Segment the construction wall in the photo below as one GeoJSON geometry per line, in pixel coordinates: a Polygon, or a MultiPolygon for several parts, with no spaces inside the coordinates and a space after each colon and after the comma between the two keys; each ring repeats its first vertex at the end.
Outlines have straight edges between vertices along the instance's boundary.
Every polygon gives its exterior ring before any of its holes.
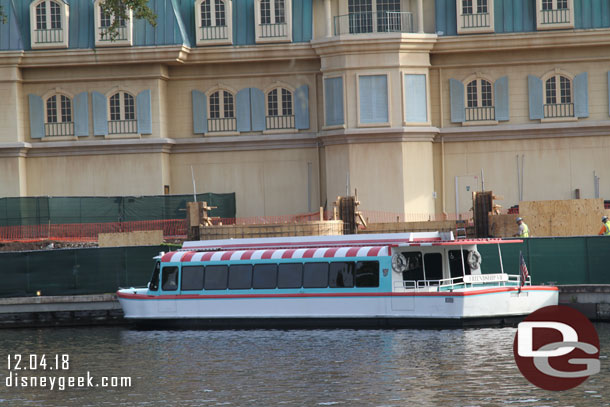
{"type": "Polygon", "coordinates": [[[343,235],[343,221],[313,221],[302,223],[286,223],[246,225],[240,225],[212,226],[200,227],[200,240],[207,240],[237,238],[276,237],[289,236],[335,235],[343,235]]]}
{"type": "Polygon", "coordinates": [[[596,235],[602,227],[601,218],[607,212],[604,208],[604,203],[602,199],[575,199],[573,200],[545,201],[532,201],[520,202],[519,209],[519,215],[529,227],[531,236],[573,236],[596,235]]]}
{"type": "Polygon", "coordinates": [[[438,231],[447,232],[451,231],[456,232],[456,221],[423,221],[421,222],[400,222],[374,223],[368,224],[366,228],[360,228],[358,231],[359,234],[372,233],[393,233],[416,232],[438,231]]]}
{"type": "Polygon", "coordinates": [[[98,236],[98,247],[114,247],[139,246],[162,245],[164,240],[163,237],[163,230],[153,230],[151,231],[140,231],[111,233],[100,233],[98,236]]]}

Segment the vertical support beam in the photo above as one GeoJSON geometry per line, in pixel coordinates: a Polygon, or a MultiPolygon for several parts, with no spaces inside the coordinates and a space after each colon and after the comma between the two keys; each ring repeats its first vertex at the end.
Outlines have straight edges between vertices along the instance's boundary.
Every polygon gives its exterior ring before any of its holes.
{"type": "Polygon", "coordinates": [[[417,0],[417,16],[418,22],[417,27],[418,33],[424,33],[424,27],[423,6],[423,0],[417,0]]]}
{"type": "Polygon", "coordinates": [[[324,0],[324,5],[326,21],[326,37],[329,37],[333,36],[332,27],[332,19],[331,4],[331,0],[324,0]]]}

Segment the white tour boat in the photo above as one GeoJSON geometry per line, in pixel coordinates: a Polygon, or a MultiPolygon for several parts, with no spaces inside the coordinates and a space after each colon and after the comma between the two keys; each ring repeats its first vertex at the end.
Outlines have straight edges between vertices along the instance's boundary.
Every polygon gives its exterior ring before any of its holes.
{"type": "Polygon", "coordinates": [[[485,274],[481,269],[481,258],[477,245],[492,244],[500,245],[521,242],[521,240],[479,239],[454,239],[453,233],[414,233],[242,239],[185,242],[181,250],[157,256],[151,280],[146,288],[120,289],[117,293],[126,318],[140,325],[155,327],[257,328],[338,327],[394,328],[403,327],[448,327],[513,325],[537,309],[558,303],[558,287],[532,285],[522,259],[520,269],[511,274],[505,272],[500,251],[498,264],[485,264],[485,274]]]}

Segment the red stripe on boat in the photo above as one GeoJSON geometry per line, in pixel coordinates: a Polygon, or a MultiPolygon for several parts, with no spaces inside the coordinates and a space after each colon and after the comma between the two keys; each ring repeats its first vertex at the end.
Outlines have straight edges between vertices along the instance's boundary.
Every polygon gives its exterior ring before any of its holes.
{"type": "Polygon", "coordinates": [[[171,258],[175,252],[171,252],[164,254],[161,259],[162,262],[167,262],[171,261],[171,258]]]}
{"type": "Polygon", "coordinates": [[[247,260],[251,259],[252,255],[254,254],[255,250],[248,250],[244,252],[241,257],[241,260],[247,260]]]}
{"type": "Polygon", "coordinates": [[[202,257],[202,261],[210,261],[212,256],[216,253],[214,252],[205,252],[202,257]]]}
{"type": "Polygon", "coordinates": [[[265,250],[262,255],[261,258],[262,259],[271,259],[272,256],[275,252],[275,250],[265,250]]]}
{"type": "Polygon", "coordinates": [[[315,249],[307,249],[303,254],[302,258],[313,258],[314,255],[317,249],[313,248],[315,249]]]}
{"type": "Polygon", "coordinates": [[[345,257],[353,257],[357,256],[358,252],[361,248],[362,247],[353,247],[349,249],[346,254],[345,257]]]}
{"type": "Polygon", "coordinates": [[[192,251],[185,253],[182,258],[182,262],[187,262],[191,261],[192,257],[197,253],[195,252],[190,252],[192,251]]]}
{"type": "Polygon", "coordinates": [[[325,253],[323,257],[334,257],[336,252],[340,249],[338,248],[329,248],[325,253]]]}
{"type": "Polygon", "coordinates": [[[283,259],[288,259],[292,258],[296,250],[297,249],[288,249],[283,253],[282,258],[283,259]]]}
{"type": "Polygon", "coordinates": [[[231,256],[236,252],[234,251],[226,251],[228,252],[224,252],[221,256],[221,261],[227,261],[231,259],[231,256]]]}

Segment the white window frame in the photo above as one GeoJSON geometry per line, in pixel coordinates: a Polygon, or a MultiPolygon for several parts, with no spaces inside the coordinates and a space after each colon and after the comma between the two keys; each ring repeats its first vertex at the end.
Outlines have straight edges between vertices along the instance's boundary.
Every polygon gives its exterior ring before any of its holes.
{"type": "MultiPolygon", "coordinates": [[[[98,47],[125,46],[129,46],[133,45],[133,13],[131,9],[127,9],[127,13],[128,19],[125,20],[125,28],[126,34],[124,39],[118,39],[112,40],[103,38],[107,35],[101,27],[101,9],[100,5],[106,0],[96,0],[94,4],[94,19],[95,41],[95,46],[98,47]]],[[[115,18],[114,16],[109,16],[111,25],[115,18]]]]}
{"type": "Polygon", "coordinates": [[[225,87],[216,87],[205,93],[206,100],[207,116],[207,133],[214,135],[231,135],[240,134],[237,130],[237,91],[225,87]],[[211,121],[215,119],[233,119],[232,124],[234,128],[230,128],[225,130],[212,130],[211,121]],[[221,92],[227,92],[232,96],[233,102],[233,117],[225,117],[224,94],[221,92]],[[220,92],[219,97],[219,118],[212,118],[212,107],[211,98],[216,92],[220,92]]]}
{"type": "Polygon", "coordinates": [[[48,92],[42,96],[44,117],[43,119],[44,123],[44,138],[51,138],[52,140],[75,139],[75,127],[74,129],[75,118],[74,95],[71,94],[60,89],[56,89],[48,92]],[[68,122],[64,122],[62,116],[61,96],[66,97],[70,102],[70,115],[72,120],[68,122]],[[51,97],[56,97],[56,112],[57,122],[49,122],[49,115],[47,102],[51,97]],[[68,123],[68,132],[64,134],[52,134],[58,131],[49,126],[51,124],[56,124],[56,127],[61,128],[63,123],[68,123]]]}
{"type": "Polygon", "coordinates": [[[386,71],[382,72],[368,72],[360,73],[356,74],[356,78],[357,106],[357,125],[364,128],[369,127],[390,127],[392,119],[392,102],[391,91],[392,87],[391,80],[391,73],[386,71]],[[360,80],[359,80],[361,76],[386,76],[387,96],[387,108],[388,122],[365,123],[361,122],[360,101],[360,80]]]}
{"type": "MultiPolygon", "coordinates": [[[[537,30],[544,30],[565,29],[574,28],[574,4],[573,0],[566,0],[568,7],[566,14],[570,21],[565,22],[553,23],[544,23],[549,18],[545,16],[545,12],[543,9],[543,0],[536,0],[536,18],[537,30]]],[[[554,11],[558,10],[557,5],[558,0],[552,0],[552,10],[554,11]]]]}
{"type": "Polygon", "coordinates": [[[579,119],[575,115],[574,76],[561,70],[555,70],[554,72],[548,73],[541,78],[542,82],[543,100],[543,117],[542,121],[570,121],[579,119]],[[566,103],[561,103],[561,77],[564,77],[568,79],[570,86],[570,101],[566,103]],[[552,78],[555,78],[555,103],[548,103],[547,96],[547,81],[552,78]],[[567,111],[569,114],[549,114],[550,110],[559,111],[557,110],[567,111]],[[553,109],[549,106],[559,106],[553,109]],[[569,105],[564,108],[560,106],[564,106],[569,105]]]}
{"type": "Polygon", "coordinates": [[[108,106],[107,116],[108,124],[108,137],[112,138],[114,136],[139,136],[138,129],[138,122],[137,99],[136,93],[122,88],[118,89],[114,89],[106,95],[108,106]],[[124,94],[128,94],[133,98],[134,108],[134,119],[125,119],[125,107],[124,94]],[[112,120],[111,98],[118,93],[119,95],[119,120],[112,120]],[[122,127],[127,128],[127,131],[117,131],[113,128],[117,126],[111,123],[124,122],[129,121],[133,123],[127,123],[123,126],[118,125],[118,127],[122,127]],[[133,131],[129,131],[132,125],[134,126],[133,131]]]}
{"type": "Polygon", "coordinates": [[[264,94],[265,100],[265,132],[288,132],[297,131],[296,126],[295,94],[296,90],[289,85],[277,83],[265,90],[264,94]],[[278,115],[270,115],[269,94],[275,90],[277,90],[278,94],[277,107],[278,111],[278,115]],[[283,115],[283,97],[282,90],[284,89],[290,93],[291,115],[283,115]],[[268,126],[269,122],[272,121],[271,117],[285,118],[287,119],[277,119],[276,121],[288,122],[289,126],[268,126]]]}
{"type": "Polygon", "coordinates": [[[31,49],[43,49],[64,48],[68,48],[69,44],[69,5],[62,0],[38,0],[30,3],[30,23],[31,45],[31,49]],[[47,29],[45,30],[50,30],[51,22],[51,4],[52,2],[57,4],[60,9],[62,41],[44,42],[36,42],[37,34],[37,15],[36,13],[38,4],[46,3],[46,12],[45,17],[47,29]]]}
{"type": "Polygon", "coordinates": [[[475,76],[471,76],[463,81],[464,89],[464,99],[465,119],[464,123],[473,124],[484,124],[497,123],[495,116],[495,96],[494,81],[488,77],[478,74],[475,76]],[[491,106],[483,106],[482,99],[482,81],[486,81],[490,84],[491,92],[491,106]],[[493,117],[487,117],[492,115],[483,112],[483,119],[469,119],[468,109],[483,109],[485,108],[491,108],[493,112],[493,117]],[[476,106],[468,107],[468,85],[474,81],[476,81],[476,106]]]}
{"type": "Polygon", "coordinates": [[[428,71],[412,71],[400,71],[401,81],[401,92],[402,116],[403,126],[429,126],[431,123],[430,113],[431,109],[430,100],[430,87],[429,80],[428,71]],[[427,121],[423,122],[408,122],[407,120],[406,101],[407,95],[405,92],[405,75],[422,75],[425,77],[426,87],[425,85],[426,99],[426,113],[427,121]]]}
{"type": "Polygon", "coordinates": [[[463,14],[463,0],[456,0],[457,24],[457,34],[480,33],[491,33],[495,32],[494,17],[494,0],[487,0],[487,13],[480,13],[479,6],[479,0],[472,0],[473,14],[463,14]],[[484,26],[464,27],[462,23],[466,20],[470,21],[474,20],[476,15],[486,15],[488,24],[484,26]],[[469,18],[466,16],[474,16],[469,18]]]}
{"type": "MultiPolygon", "coordinates": [[[[232,0],[196,0],[194,5],[196,28],[195,26],[196,36],[196,43],[198,46],[217,45],[229,45],[233,43],[233,32],[232,25],[233,21],[232,0]],[[216,24],[216,4],[221,1],[224,3],[225,11],[225,27],[226,38],[218,38],[204,39],[201,12],[201,6],[204,1],[210,2],[211,26],[209,27],[218,27],[216,24]]],[[[219,32],[223,30],[218,29],[219,32]]]]}
{"type": "MultiPolygon", "coordinates": [[[[267,29],[261,25],[261,0],[255,0],[254,4],[255,8],[255,29],[256,43],[267,43],[290,42],[292,41],[292,0],[284,0],[284,18],[285,30],[284,35],[276,36],[270,36],[266,35],[267,29]]],[[[276,21],[276,13],[275,0],[269,0],[270,6],[271,25],[277,24],[276,21]]]]}
{"type": "Polygon", "coordinates": [[[324,76],[322,81],[323,85],[323,107],[324,121],[323,130],[340,129],[345,129],[347,126],[347,96],[346,81],[347,79],[345,74],[339,74],[337,75],[332,75],[324,76]],[[339,124],[327,125],[326,108],[326,92],[325,79],[335,79],[340,77],[342,80],[343,91],[342,95],[343,103],[343,123],[339,124]]]}

